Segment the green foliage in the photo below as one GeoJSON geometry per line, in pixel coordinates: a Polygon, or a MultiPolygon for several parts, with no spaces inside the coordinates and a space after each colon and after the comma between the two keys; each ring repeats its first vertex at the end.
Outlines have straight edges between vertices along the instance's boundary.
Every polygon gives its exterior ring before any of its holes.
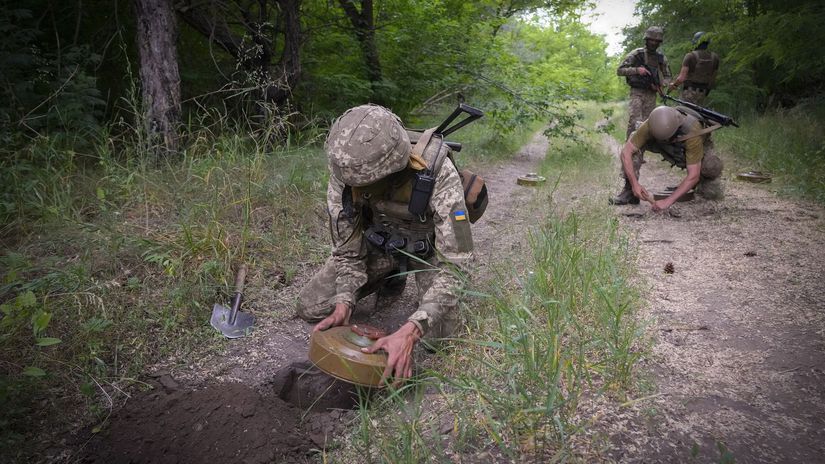
{"type": "Polygon", "coordinates": [[[757,170],[774,174],[774,186],[778,185],[783,192],[825,204],[825,136],[822,129],[825,124],[825,113],[821,110],[822,106],[817,99],[791,109],[769,111],[763,114],[751,114],[741,118],[740,128],[717,131],[714,136],[715,141],[724,152],[736,155],[734,169],[757,170]]]}
{"type": "Polygon", "coordinates": [[[100,420],[108,413],[98,394],[117,395],[137,378],[145,364],[176,353],[184,357],[196,345],[202,353],[218,341],[207,322],[214,302],[227,301],[234,267],[243,260],[253,269],[284,276],[266,284],[271,287],[287,282],[297,263],[319,261],[327,252],[326,221],[320,203],[326,182],[326,160],[320,148],[285,146],[272,151],[266,138],[222,126],[220,137],[203,128],[192,127],[192,141],[179,161],[167,164],[143,157],[139,137],[114,139],[103,132],[88,140],[95,145],[80,162],[50,136],[3,160],[3,226],[0,230],[0,354],[0,393],[23,403],[20,408],[3,410],[0,419],[11,426],[0,434],[0,442],[20,443],[41,417],[28,402],[47,399],[87,408],[87,414],[100,420]]]}
{"type": "Polygon", "coordinates": [[[73,45],[60,49],[44,48],[39,40],[43,33],[38,27],[39,23],[30,10],[22,8],[8,8],[5,1],[0,9],[0,32],[5,38],[0,44],[0,129],[0,139],[5,145],[14,141],[12,129],[19,128],[29,136],[57,130],[72,131],[74,136],[82,137],[98,127],[98,119],[102,114],[102,108],[105,104],[97,87],[95,78],[87,70],[98,64],[101,57],[83,45],[73,45]]]}
{"type": "MultiPolygon", "coordinates": [[[[569,113],[566,102],[578,98],[603,98],[615,83],[604,73],[609,65],[602,39],[592,34],[574,19],[562,19],[548,25],[546,13],[539,19],[519,14],[550,5],[562,16],[572,11],[579,2],[491,2],[487,4],[469,2],[397,0],[376,4],[377,39],[383,79],[379,84],[379,100],[402,116],[429,110],[429,105],[461,97],[485,111],[496,133],[505,134],[533,121],[550,122],[559,130],[567,130],[577,117],[569,113]],[[500,16],[489,14],[495,10],[500,16]]],[[[375,92],[375,83],[368,82],[357,41],[347,28],[341,11],[326,4],[308,6],[310,24],[337,22],[338,28],[325,30],[324,35],[315,35],[305,48],[307,75],[299,89],[300,98],[312,99],[314,108],[326,118],[334,117],[346,108],[363,102],[375,92]],[[337,54],[336,59],[326,59],[331,54],[337,54]]]]}
{"type": "Polygon", "coordinates": [[[812,0],[797,1],[791,9],[786,3],[770,0],[747,1],[743,0],[718,1],[706,0],[686,2],[678,0],[643,0],[637,3],[637,10],[643,18],[638,25],[628,29],[625,44],[628,49],[642,46],[642,35],[645,28],[654,24],[664,26],[666,31],[663,49],[668,57],[675,77],[679,70],[683,56],[693,48],[690,41],[696,31],[705,31],[713,34],[709,49],[717,52],[722,60],[715,90],[709,96],[709,104],[724,110],[744,114],[755,108],[761,110],[767,107],[790,107],[813,95],[821,93],[825,82],[825,58],[822,53],[812,52],[812,45],[825,42],[825,31],[819,26],[825,19],[825,9],[820,1],[812,0]]]}

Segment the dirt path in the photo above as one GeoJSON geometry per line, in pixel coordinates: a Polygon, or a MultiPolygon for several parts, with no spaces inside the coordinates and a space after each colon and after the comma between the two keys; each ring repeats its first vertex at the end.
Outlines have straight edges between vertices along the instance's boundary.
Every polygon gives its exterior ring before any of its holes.
{"type": "MultiPolygon", "coordinates": [[[[355,424],[355,390],[306,366],[309,335],[312,325],[294,317],[294,303],[297,293],[312,275],[315,267],[307,266],[299,271],[289,286],[274,288],[267,283],[279,280],[265,269],[253,268],[247,281],[245,310],[257,314],[258,322],[253,335],[228,342],[225,350],[199,359],[171,359],[153,368],[148,381],[156,388],[130,399],[125,406],[114,414],[108,427],[90,440],[88,429],[72,440],[78,450],[70,454],[89,462],[151,462],[198,463],[213,459],[223,462],[315,462],[313,454],[355,424]]],[[[516,185],[515,178],[534,169],[547,151],[547,141],[540,133],[507,164],[483,173],[492,199],[484,219],[473,227],[477,256],[479,274],[484,276],[489,265],[523,244],[528,212],[520,209],[533,193],[533,188],[516,185]]],[[[351,322],[365,322],[394,331],[415,309],[415,286],[411,278],[402,297],[391,300],[370,296],[358,302],[351,322]]],[[[309,216],[320,219],[327,213],[309,216]]],[[[416,358],[426,356],[417,351],[416,358]]]]}
{"type": "MultiPolygon", "coordinates": [[[[825,452],[825,342],[824,287],[820,280],[825,274],[825,210],[775,197],[767,188],[727,181],[727,198],[718,204],[700,200],[678,205],[680,217],[650,213],[648,205],[620,207],[613,210],[639,244],[639,266],[649,285],[644,315],[655,342],[640,371],[647,374],[652,390],[639,393],[654,396],[608,414],[598,428],[610,437],[612,445],[605,459],[626,462],[706,462],[719,460],[719,443],[724,443],[738,462],[817,462],[825,452]],[[670,261],[676,272],[667,276],[662,270],[670,261]]],[[[356,425],[350,390],[304,370],[311,325],[293,317],[294,298],[314,269],[309,266],[300,270],[289,286],[269,287],[273,278],[266,269],[253,269],[248,285],[246,310],[256,313],[260,321],[253,336],[228,342],[224,351],[201,359],[172,359],[156,368],[150,381],[158,388],[134,398],[114,416],[108,429],[87,444],[79,437],[85,459],[94,462],[201,462],[212,457],[229,462],[314,462],[313,453],[327,446],[329,439],[356,425]],[[315,396],[324,396],[326,400],[313,404],[315,396]]],[[[530,217],[527,205],[535,190],[514,184],[518,176],[536,169],[549,144],[539,134],[507,164],[481,170],[490,188],[491,202],[483,220],[473,227],[479,278],[489,278],[494,265],[524,245],[530,217]]],[[[358,304],[353,318],[393,330],[414,310],[414,284],[396,301],[369,297],[358,304]]],[[[681,173],[667,170],[651,157],[643,169],[645,186],[660,188],[676,184],[681,173]]],[[[593,185],[578,185],[574,199],[584,192],[606,198],[611,193],[595,181],[593,185]]]]}
{"type": "MultiPolygon", "coordinates": [[[[822,462],[825,451],[825,267],[825,211],[821,207],[775,197],[769,187],[725,180],[726,198],[720,202],[677,203],[680,217],[651,213],[648,205],[616,208],[627,227],[636,234],[640,252],[638,265],[650,284],[647,313],[655,343],[643,368],[651,373],[657,398],[634,405],[633,411],[610,424],[617,461],[630,462],[718,462],[727,452],[739,463],[822,462]],[[673,263],[674,274],[664,273],[666,263],[673,263]]],[[[643,184],[656,190],[677,184],[683,172],[667,169],[650,155],[642,171],[643,184]]]]}

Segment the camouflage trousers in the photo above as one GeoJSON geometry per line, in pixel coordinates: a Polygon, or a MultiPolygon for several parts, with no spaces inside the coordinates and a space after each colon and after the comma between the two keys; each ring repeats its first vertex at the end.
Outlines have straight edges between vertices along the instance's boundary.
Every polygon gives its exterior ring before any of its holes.
{"type": "MultiPolygon", "coordinates": [[[[643,89],[631,88],[628,111],[628,123],[626,135],[628,139],[633,132],[647,119],[650,113],[655,108],[657,93],[643,89]]],[[[632,155],[633,167],[638,180],[641,166],[644,162],[643,157],[644,153],[640,150],[636,150],[632,155]]],[[[621,178],[627,179],[623,168],[621,171],[621,178]]]]}
{"type": "Polygon", "coordinates": [[[638,126],[647,119],[650,113],[655,107],[657,94],[653,91],[635,88],[631,88],[630,92],[628,112],[628,123],[626,136],[629,138],[630,134],[635,131],[638,126]]]}
{"type": "Polygon", "coordinates": [[[692,87],[690,88],[683,88],[680,94],[680,99],[693,103],[700,106],[704,106],[704,102],[706,98],[706,92],[692,87]]]}
{"type": "MultiPolygon", "coordinates": [[[[437,259],[434,257],[424,262],[412,258],[408,260],[408,273],[415,275],[418,309],[426,312],[433,321],[424,335],[427,340],[450,337],[459,325],[458,297],[457,292],[459,281],[435,266],[437,259]]],[[[333,258],[331,256],[323,266],[303,288],[299,294],[296,308],[298,316],[307,321],[318,321],[329,315],[334,308],[333,299],[336,294],[336,284],[337,274],[333,258]]],[[[399,263],[396,258],[382,253],[368,252],[366,270],[368,281],[356,292],[356,299],[361,299],[379,290],[388,279],[393,277],[406,279],[408,275],[398,275],[399,263]]]]}

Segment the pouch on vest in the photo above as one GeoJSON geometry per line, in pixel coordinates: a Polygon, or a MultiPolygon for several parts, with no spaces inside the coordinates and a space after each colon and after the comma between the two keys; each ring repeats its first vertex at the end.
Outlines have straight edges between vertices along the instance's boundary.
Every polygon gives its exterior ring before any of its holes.
{"type": "Polygon", "coordinates": [[[468,218],[471,223],[475,223],[483,214],[486,209],[488,202],[488,197],[486,185],[482,177],[477,175],[470,170],[464,169],[459,171],[459,173],[464,191],[464,198],[468,214],[468,218]]]}

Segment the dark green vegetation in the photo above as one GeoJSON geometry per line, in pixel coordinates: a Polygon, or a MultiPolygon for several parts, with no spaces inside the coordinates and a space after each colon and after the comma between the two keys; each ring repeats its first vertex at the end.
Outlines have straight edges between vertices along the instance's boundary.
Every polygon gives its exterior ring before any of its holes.
{"type": "Polygon", "coordinates": [[[718,53],[721,59],[717,88],[710,93],[707,104],[715,109],[733,114],[740,120],[741,129],[724,129],[715,136],[722,148],[740,158],[737,168],[766,171],[776,175],[783,191],[821,202],[825,199],[825,114],[822,110],[825,86],[825,56],[819,44],[825,43],[825,29],[819,26],[825,22],[825,4],[815,0],[784,1],[778,0],[720,1],[640,0],[637,7],[642,19],[639,26],[625,30],[628,36],[624,43],[629,48],[640,46],[644,29],[650,25],[662,25],[665,29],[664,49],[674,76],[678,74],[684,54],[692,48],[690,41],[696,31],[705,31],[711,34],[710,49],[718,53]]]}
{"type": "MultiPolygon", "coordinates": [[[[135,5],[153,4],[152,0],[0,1],[0,266],[0,458],[35,452],[18,446],[39,429],[61,430],[84,409],[87,421],[103,422],[122,391],[134,386],[146,364],[173,356],[183,360],[221,343],[207,323],[213,302],[226,300],[232,267],[243,260],[267,271],[267,285],[287,286],[301,264],[319,261],[329,251],[321,206],[327,177],[321,143],[330,120],[348,107],[370,101],[387,105],[413,127],[433,126],[460,98],[485,110],[486,118],[455,135],[466,145],[460,163],[491,163],[504,160],[538,128],[552,122],[554,135],[572,137],[581,115],[567,106],[575,100],[611,100],[624,94],[623,82],[615,77],[615,59],[605,55],[603,40],[586,31],[575,14],[582,1],[357,1],[283,0],[174,3],[176,62],[180,86],[172,110],[160,115],[146,89],[158,83],[141,73],[135,5]],[[170,117],[175,143],[165,146],[158,120],[170,117]]],[[[559,219],[550,214],[533,237],[533,273],[550,279],[577,278],[575,295],[544,287],[541,280],[527,279],[521,294],[492,288],[489,312],[479,322],[500,350],[489,385],[504,388],[502,365],[517,365],[519,380],[532,387],[507,389],[506,402],[473,413],[490,420],[471,422],[505,444],[531,437],[559,437],[570,432],[571,402],[559,400],[586,381],[612,393],[631,383],[633,328],[624,315],[628,295],[618,295],[619,306],[576,311],[582,297],[603,299],[617,289],[603,282],[616,271],[611,261],[625,246],[611,224],[586,215],[559,219]],[[530,365],[529,352],[549,353],[561,343],[559,330],[566,328],[593,353],[559,353],[552,365],[530,365]],[[539,322],[545,332],[521,333],[525,321],[539,322]],[[551,388],[538,394],[554,378],[565,378],[566,391],[551,388]],[[583,333],[583,325],[599,319],[604,323],[583,333]],[[545,267],[563,254],[562,269],[545,267]],[[527,315],[538,299],[544,312],[527,315]]],[[[712,101],[750,126],[784,130],[727,130],[719,137],[760,168],[785,174],[789,188],[823,201],[822,116],[813,110],[822,87],[822,54],[809,53],[823,18],[818,2],[803,2],[791,11],[782,11],[768,2],[643,2],[643,14],[668,28],[666,50],[674,68],[694,30],[712,28],[683,18],[712,18],[724,64],[712,101]],[[687,5],[706,4],[703,15],[691,14],[687,5]]],[[[605,160],[572,142],[550,169],[586,169],[605,160]]],[[[456,376],[454,387],[470,397],[490,394],[466,376],[456,376]]],[[[476,370],[487,364],[485,346],[468,345],[476,370]]],[[[627,43],[638,47],[640,32],[632,30],[627,43]]]]}

